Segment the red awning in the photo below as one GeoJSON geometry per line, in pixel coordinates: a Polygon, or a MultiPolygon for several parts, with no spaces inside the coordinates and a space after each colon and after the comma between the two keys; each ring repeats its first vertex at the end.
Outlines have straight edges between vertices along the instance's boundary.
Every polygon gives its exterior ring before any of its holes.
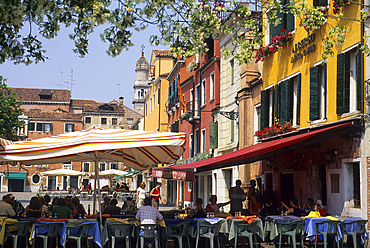
{"type": "Polygon", "coordinates": [[[289,151],[311,144],[319,142],[322,140],[338,136],[343,134],[342,130],[346,127],[352,126],[352,122],[349,122],[317,130],[313,130],[308,129],[307,132],[288,137],[261,143],[223,155],[204,160],[191,163],[173,166],[169,167],[153,168],[153,172],[157,170],[168,171],[185,171],[190,170],[194,172],[199,172],[217,169],[232,166],[254,162],[289,151]]]}
{"type": "MultiPolygon", "coordinates": [[[[186,171],[168,170],[157,170],[153,169],[152,172],[152,176],[155,177],[167,179],[179,180],[188,181],[195,181],[194,171],[186,171]]],[[[162,169],[165,167],[160,167],[156,169],[162,169]]]]}

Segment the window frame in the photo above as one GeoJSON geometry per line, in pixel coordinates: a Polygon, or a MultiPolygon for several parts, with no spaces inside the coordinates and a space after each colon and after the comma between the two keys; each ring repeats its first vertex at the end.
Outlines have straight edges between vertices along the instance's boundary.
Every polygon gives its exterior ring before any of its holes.
{"type": "Polygon", "coordinates": [[[75,128],[75,124],[73,123],[65,123],[65,127],[64,131],[65,129],[65,133],[74,132],[75,128]],[[67,131],[70,129],[67,127],[71,126],[72,127],[72,131],[67,131]]]}
{"type": "Polygon", "coordinates": [[[204,107],[206,104],[206,79],[203,79],[201,85],[201,107],[204,107]]]}
{"type": "Polygon", "coordinates": [[[210,83],[209,81],[210,87],[210,98],[209,102],[210,101],[214,100],[215,96],[215,73],[214,71],[210,73],[210,81],[209,79],[210,83]]]}
{"type": "Polygon", "coordinates": [[[92,118],[91,120],[91,116],[87,116],[86,118],[85,116],[85,123],[87,124],[91,124],[92,118]],[[88,122],[88,120],[89,120],[89,121],[88,122]]]}

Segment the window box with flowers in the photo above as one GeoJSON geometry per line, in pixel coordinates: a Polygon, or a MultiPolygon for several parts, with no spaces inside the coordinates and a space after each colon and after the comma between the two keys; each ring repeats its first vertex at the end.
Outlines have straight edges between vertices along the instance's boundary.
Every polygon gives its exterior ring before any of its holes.
{"type": "Polygon", "coordinates": [[[336,0],[334,1],[333,2],[333,14],[335,14],[335,15],[340,13],[342,6],[343,8],[345,4],[350,2],[347,0],[336,0]]]}
{"type": "Polygon", "coordinates": [[[264,61],[264,60],[269,54],[277,52],[280,47],[284,47],[288,41],[292,39],[292,34],[286,29],[282,31],[282,33],[278,36],[274,36],[271,40],[271,44],[266,45],[268,46],[263,46],[258,49],[255,56],[256,62],[255,60],[256,64],[258,61],[264,61]]]}
{"type": "Polygon", "coordinates": [[[294,128],[293,128],[290,122],[286,122],[283,124],[282,124],[279,122],[277,122],[276,125],[272,125],[269,127],[264,128],[264,130],[258,131],[256,131],[254,136],[258,137],[259,140],[276,136],[280,134],[281,134],[293,131],[296,129],[294,128]]]}

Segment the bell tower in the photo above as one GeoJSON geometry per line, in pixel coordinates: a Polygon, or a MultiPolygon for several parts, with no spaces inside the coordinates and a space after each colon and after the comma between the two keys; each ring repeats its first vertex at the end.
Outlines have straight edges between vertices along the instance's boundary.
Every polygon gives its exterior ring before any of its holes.
{"type": "Polygon", "coordinates": [[[136,67],[135,71],[136,73],[136,77],[133,88],[134,88],[134,99],[132,102],[135,111],[143,115],[144,115],[144,102],[145,102],[144,98],[149,88],[148,81],[149,68],[149,64],[145,57],[144,56],[144,50],[145,46],[143,45],[141,46],[142,50],[141,52],[142,54],[141,56],[136,63],[136,67]]]}

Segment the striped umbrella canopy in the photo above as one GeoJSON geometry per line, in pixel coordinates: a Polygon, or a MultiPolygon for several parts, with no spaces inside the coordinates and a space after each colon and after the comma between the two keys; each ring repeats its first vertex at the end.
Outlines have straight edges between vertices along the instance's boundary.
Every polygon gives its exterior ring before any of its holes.
{"type": "MultiPolygon", "coordinates": [[[[103,129],[95,127],[87,130],[77,131],[68,133],[34,140],[10,143],[5,141],[1,142],[0,157],[0,164],[5,163],[20,162],[26,165],[60,163],[74,161],[91,161],[95,162],[95,178],[98,192],[99,202],[101,202],[101,198],[99,180],[99,170],[98,165],[100,161],[109,162],[122,162],[127,166],[137,170],[144,170],[149,168],[154,165],[161,163],[173,163],[177,161],[183,153],[186,135],[185,133],[158,132],[117,129],[103,129]]],[[[94,198],[93,211],[95,211],[95,196],[94,198]]],[[[101,206],[99,203],[98,207],[100,214],[101,206]]],[[[102,223],[101,215],[100,216],[100,223],[102,223]]]]}
{"type": "Polygon", "coordinates": [[[16,142],[9,144],[1,145],[6,149],[0,149],[0,162],[10,162],[15,161],[20,162],[26,165],[60,163],[74,161],[93,161],[116,162],[123,162],[125,165],[134,169],[143,170],[160,163],[173,163],[177,161],[184,151],[185,133],[156,132],[115,129],[107,129],[93,128],[87,130],[79,131],[28,141],[16,142]]]}

